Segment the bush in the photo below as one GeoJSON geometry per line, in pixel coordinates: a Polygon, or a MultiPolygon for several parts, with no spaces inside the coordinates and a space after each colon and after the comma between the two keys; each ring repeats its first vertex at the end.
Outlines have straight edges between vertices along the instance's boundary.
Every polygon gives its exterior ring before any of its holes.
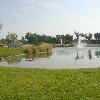
{"type": "Polygon", "coordinates": [[[52,48],[49,44],[44,43],[36,46],[34,45],[24,50],[24,53],[30,54],[31,53],[35,54],[38,53],[42,53],[40,52],[45,53],[51,52],[52,48]]]}
{"type": "Polygon", "coordinates": [[[52,48],[49,44],[44,43],[38,46],[36,46],[37,53],[38,52],[51,52],[52,48]]]}

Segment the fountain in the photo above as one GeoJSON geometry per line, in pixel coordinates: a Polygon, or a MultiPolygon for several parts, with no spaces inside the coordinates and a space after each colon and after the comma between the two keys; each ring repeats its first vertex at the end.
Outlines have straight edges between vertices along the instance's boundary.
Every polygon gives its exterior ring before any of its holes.
{"type": "Polygon", "coordinates": [[[81,43],[81,38],[82,34],[80,34],[80,33],[75,31],[74,33],[75,33],[77,40],[77,44],[74,46],[78,48],[82,48],[83,46],[81,43]]]}
{"type": "Polygon", "coordinates": [[[62,46],[62,39],[60,39],[60,42],[62,46]]]}
{"type": "Polygon", "coordinates": [[[77,48],[82,48],[83,46],[81,43],[81,36],[79,35],[78,41],[77,48]]]}

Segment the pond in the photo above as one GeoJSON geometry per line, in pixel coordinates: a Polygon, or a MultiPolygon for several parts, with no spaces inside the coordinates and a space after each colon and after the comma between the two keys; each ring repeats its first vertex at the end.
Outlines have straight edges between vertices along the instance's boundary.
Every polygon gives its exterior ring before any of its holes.
{"type": "Polygon", "coordinates": [[[69,47],[67,48],[55,48],[51,51],[53,52],[49,54],[45,54],[29,55],[23,55],[19,54],[21,55],[12,56],[5,58],[3,59],[5,60],[0,61],[0,66],[12,67],[16,67],[33,68],[39,68],[56,69],[61,69],[70,68],[74,69],[79,68],[93,68],[100,67],[100,48],[98,47],[87,47],[81,48],[69,47]]]}

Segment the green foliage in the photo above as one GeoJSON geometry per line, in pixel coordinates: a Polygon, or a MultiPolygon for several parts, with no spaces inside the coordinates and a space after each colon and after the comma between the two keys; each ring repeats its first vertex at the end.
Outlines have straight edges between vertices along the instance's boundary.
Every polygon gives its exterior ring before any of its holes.
{"type": "Polygon", "coordinates": [[[6,37],[6,41],[9,43],[10,42],[14,42],[17,38],[17,34],[13,33],[9,33],[6,37]]]}
{"type": "Polygon", "coordinates": [[[87,34],[89,35],[85,34],[85,38],[90,41],[92,38],[92,34],[91,33],[87,34]]]}
{"type": "Polygon", "coordinates": [[[62,39],[64,45],[65,44],[70,44],[73,40],[73,35],[65,34],[67,35],[56,35],[56,37],[59,41],[57,42],[60,43],[60,39],[62,39]]]}
{"type": "Polygon", "coordinates": [[[29,32],[27,33],[26,34],[25,38],[27,39],[29,44],[34,44],[38,43],[38,37],[40,36],[35,33],[33,34],[29,32]]]}
{"type": "Polygon", "coordinates": [[[26,68],[28,69],[18,68],[7,68],[1,67],[0,70],[0,100],[99,100],[100,98],[100,70],[99,68],[95,69],[79,69],[75,70],[71,69],[59,70],[54,70],[38,69],[34,69],[26,68]]]}
{"type": "Polygon", "coordinates": [[[100,40],[100,32],[99,34],[98,32],[94,34],[94,38],[97,40],[100,40]]]}
{"type": "Polygon", "coordinates": [[[91,33],[87,34],[89,35],[85,34],[85,37],[88,41],[89,46],[90,44],[91,39],[92,41],[92,34],[91,33]]]}
{"type": "Polygon", "coordinates": [[[73,36],[68,34],[64,35],[56,35],[56,37],[53,37],[45,35],[41,35],[34,33],[34,34],[27,32],[29,33],[26,33],[25,37],[28,41],[29,44],[37,44],[43,42],[51,44],[59,44],[60,43],[60,39],[63,39],[64,42],[62,43],[71,43],[73,39],[73,36]]]}
{"type": "Polygon", "coordinates": [[[73,40],[73,35],[66,34],[64,37],[64,43],[66,44],[70,44],[73,40]]]}

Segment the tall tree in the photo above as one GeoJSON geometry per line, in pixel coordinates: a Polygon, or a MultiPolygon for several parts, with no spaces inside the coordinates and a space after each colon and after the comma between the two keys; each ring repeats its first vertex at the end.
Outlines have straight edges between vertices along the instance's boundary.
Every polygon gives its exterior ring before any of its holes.
{"type": "Polygon", "coordinates": [[[65,44],[69,44],[72,43],[73,39],[73,35],[66,34],[64,37],[64,42],[65,44]]]}
{"type": "Polygon", "coordinates": [[[74,33],[76,36],[77,44],[78,42],[80,33],[79,35],[79,32],[74,31],[74,33]]]}
{"type": "Polygon", "coordinates": [[[85,37],[88,41],[89,46],[90,46],[90,42],[92,39],[92,34],[90,33],[89,32],[88,36],[86,32],[85,37]]]}
{"type": "Polygon", "coordinates": [[[14,33],[9,33],[6,37],[6,41],[9,42],[10,42],[14,43],[17,38],[18,35],[14,33]]]}
{"type": "Polygon", "coordinates": [[[29,44],[34,44],[38,43],[38,39],[36,33],[33,34],[29,32],[27,33],[26,33],[25,37],[28,41],[29,44]]]}

